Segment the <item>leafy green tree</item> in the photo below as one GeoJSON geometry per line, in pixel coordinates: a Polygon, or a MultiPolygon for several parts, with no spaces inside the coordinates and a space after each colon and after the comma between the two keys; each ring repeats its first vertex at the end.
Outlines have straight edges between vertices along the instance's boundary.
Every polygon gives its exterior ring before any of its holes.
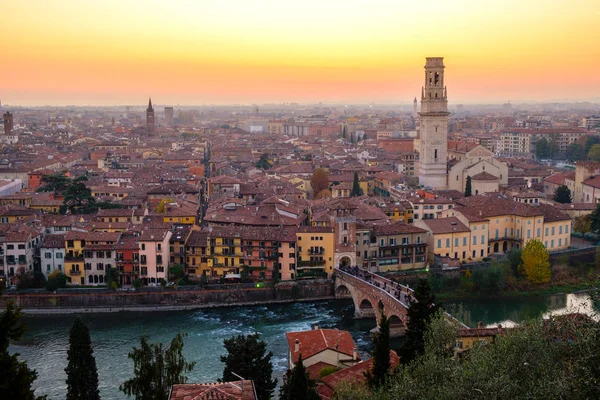
{"type": "Polygon", "coordinates": [[[259,161],[255,164],[255,167],[261,169],[266,170],[271,168],[271,163],[268,157],[268,155],[267,153],[263,153],[260,157],[259,161]]]}
{"type": "Polygon", "coordinates": [[[508,261],[512,270],[514,275],[516,276],[519,271],[519,268],[521,264],[521,256],[522,252],[520,248],[513,247],[508,254],[508,261]]]}
{"type": "Polygon", "coordinates": [[[565,185],[560,185],[556,190],[554,196],[554,201],[558,202],[559,203],[566,204],[571,203],[572,199],[571,196],[571,192],[569,188],[565,185]]]}
{"type": "Polygon", "coordinates": [[[414,292],[414,301],[411,302],[407,312],[408,320],[405,336],[405,341],[400,351],[403,363],[408,363],[423,354],[425,342],[425,335],[428,324],[435,313],[442,307],[435,302],[435,296],[431,290],[427,279],[420,279],[414,292]]]}
{"type": "Polygon", "coordinates": [[[74,321],[69,333],[69,348],[67,354],[68,364],[65,370],[67,377],[67,400],[100,400],[98,385],[98,375],[89,333],[87,326],[77,317],[74,321]]]}
{"type": "Polygon", "coordinates": [[[93,213],[97,211],[95,198],[91,195],[91,190],[83,183],[88,180],[86,176],[80,176],[72,181],[70,185],[67,188],[64,194],[64,205],[71,214],[84,214],[93,213]]]}
{"type": "Polygon", "coordinates": [[[588,153],[587,154],[587,158],[592,161],[600,161],[600,144],[594,144],[590,149],[588,153]]]}
{"type": "Polygon", "coordinates": [[[184,277],[185,273],[185,266],[182,264],[174,264],[174,265],[168,268],[169,275],[169,279],[176,281],[184,277]]]}
{"type": "Polygon", "coordinates": [[[360,185],[359,181],[358,172],[355,171],[354,173],[352,190],[351,191],[350,195],[351,197],[355,197],[363,195],[363,191],[360,185]]]}
{"type": "Polygon", "coordinates": [[[591,149],[593,145],[600,144],[600,137],[596,136],[587,136],[585,142],[583,151],[584,157],[585,158],[591,149]]]}
{"type": "Polygon", "coordinates": [[[37,378],[37,371],[29,369],[25,361],[19,361],[19,353],[14,353],[10,354],[8,349],[11,343],[20,341],[25,331],[25,327],[20,322],[23,314],[20,308],[16,308],[13,302],[9,301],[4,310],[0,315],[0,398],[5,399],[34,400],[43,400],[47,397],[36,397],[31,386],[37,378]]]}
{"type": "Polygon", "coordinates": [[[583,146],[580,146],[582,145],[576,143],[572,143],[567,147],[566,152],[566,159],[572,161],[578,161],[584,159],[585,159],[584,150],[583,146]]]}
{"type": "Polygon", "coordinates": [[[467,175],[465,187],[465,191],[464,196],[466,197],[470,197],[472,194],[472,186],[471,177],[467,175]]]}
{"type": "Polygon", "coordinates": [[[595,210],[589,215],[590,225],[591,231],[595,233],[600,233],[600,204],[598,204],[595,210]]]}
{"type": "Polygon", "coordinates": [[[320,398],[316,390],[316,384],[308,375],[302,361],[302,356],[300,353],[298,361],[295,364],[293,370],[288,372],[280,391],[279,400],[319,400],[320,398]]]}
{"type": "Polygon", "coordinates": [[[238,380],[234,373],[254,382],[256,393],[259,400],[266,400],[270,399],[277,384],[277,379],[272,379],[273,366],[271,360],[273,356],[272,352],[267,352],[265,342],[259,339],[259,333],[248,335],[238,335],[224,340],[224,346],[227,352],[226,356],[221,356],[221,362],[225,363],[222,382],[238,380]]]}
{"type": "Polygon", "coordinates": [[[108,269],[107,272],[105,280],[107,287],[110,288],[115,289],[119,287],[119,275],[117,269],[113,267],[113,268],[108,269]]]}
{"type": "Polygon", "coordinates": [[[133,283],[133,285],[135,289],[139,289],[142,285],[142,282],[140,278],[136,278],[133,283]]]}
{"type": "Polygon", "coordinates": [[[589,217],[590,216],[581,216],[575,218],[573,224],[573,232],[585,233],[591,231],[591,221],[589,217]]]}
{"type": "Polygon", "coordinates": [[[134,361],[134,377],[120,385],[119,390],[130,396],[134,396],[136,400],[167,400],[169,396],[169,390],[172,385],[187,383],[187,378],[184,374],[191,371],[196,363],[186,361],[183,355],[183,335],[178,333],[166,349],[161,343],[152,344],[148,342],[146,337],[142,337],[139,349],[134,346],[128,357],[134,361]]]}
{"type": "Polygon", "coordinates": [[[54,291],[60,288],[65,288],[67,284],[68,278],[66,275],[59,270],[55,270],[49,275],[45,286],[48,291],[54,291]]]}
{"type": "Polygon", "coordinates": [[[550,150],[548,140],[544,137],[537,141],[535,146],[536,158],[538,159],[542,159],[549,158],[550,154],[550,150]]]}
{"type": "Polygon", "coordinates": [[[174,202],[175,201],[171,198],[164,198],[158,204],[156,209],[157,213],[161,213],[161,214],[165,212],[165,206],[174,202]]]}
{"type": "Polygon", "coordinates": [[[375,333],[372,338],[373,344],[373,349],[372,356],[374,360],[372,370],[366,372],[365,374],[368,384],[371,388],[377,388],[383,385],[389,376],[391,364],[390,363],[390,321],[382,311],[379,326],[379,332],[375,333]]]}
{"type": "Polygon", "coordinates": [[[532,283],[537,284],[546,283],[550,281],[551,273],[548,251],[540,240],[536,239],[529,240],[522,251],[521,260],[522,260],[521,267],[524,276],[532,283]]]}

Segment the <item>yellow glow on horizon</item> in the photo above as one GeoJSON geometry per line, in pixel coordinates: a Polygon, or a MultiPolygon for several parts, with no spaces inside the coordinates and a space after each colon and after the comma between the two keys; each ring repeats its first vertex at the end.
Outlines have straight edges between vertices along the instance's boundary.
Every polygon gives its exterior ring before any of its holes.
{"type": "Polygon", "coordinates": [[[598,98],[600,91],[600,75],[596,72],[600,57],[600,5],[597,0],[490,1],[464,0],[419,2],[402,0],[266,0],[253,2],[246,0],[63,0],[23,0],[4,3],[0,35],[2,39],[0,92],[4,102],[16,104],[108,104],[141,103],[149,93],[159,103],[190,104],[236,102],[327,101],[381,101],[408,102],[421,91],[424,56],[445,56],[449,97],[452,102],[482,101],[575,99],[598,98]]]}

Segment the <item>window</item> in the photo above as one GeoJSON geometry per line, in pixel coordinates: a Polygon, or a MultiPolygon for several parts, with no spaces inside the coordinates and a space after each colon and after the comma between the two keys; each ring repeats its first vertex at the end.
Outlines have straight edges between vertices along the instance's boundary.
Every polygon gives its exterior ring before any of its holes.
{"type": "Polygon", "coordinates": [[[459,244],[459,238],[455,238],[455,241],[454,246],[458,246],[459,244]]]}
{"type": "Polygon", "coordinates": [[[441,239],[438,239],[437,244],[437,248],[441,248],[442,246],[441,241],[442,243],[441,239]]]}
{"type": "Polygon", "coordinates": [[[562,234],[563,228],[562,224],[560,227],[559,225],[559,234],[562,234]]]}
{"type": "Polygon", "coordinates": [[[477,244],[477,237],[475,236],[472,237],[473,241],[472,239],[472,244],[475,245],[477,244]]]}
{"type": "Polygon", "coordinates": [[[569,232],[569,225],[565,225],[565,233],[568,234],[569,232]]]}
{"type": "Polygon", "coordinates": [[[417,236],[416,241],[417,244],[420,244],[421,242],[421,237],[419,236],[417,236]]]}
{"type": "Polygon", "coordinates": [[[448,237],[446,240],[446,247],[450,247],[450,240],[448,237]]]}
{"type": "Polygon", "coordinates": [[[141,250],[145,250],[145,243],[142,243],[141,246],[141,250]]]}
{"type": "Polygon", "coordinates": [[[558,245],[560,246],[558,247],[562,246],[562,239],[559,239],[558,245]]]}
{"type": "Polygon", "coordinates": [[[554,248],[554,240],[551,240],[551,248],[554,248]]]}
{"type": "Polygon", "coordinates": [[[141,264],[146,264],[146,255],[141,255],[141,264]]]}
{"type": "Polygon", "coordinates": [[[485,242],[485,235],[481,235],[481,244],[484,244],[485,242]]]}
{"type": "Polygon", "coordinates": [[[52,253],[48,252],[45,252],[44,255],[45,258],[48,259],[52,258],[52,253]]]}
{"type": "Polygon", "coordinates": [[[158,243],[157,246],[157,250],[160,251],[161,251],[161,243],[158,243]]]}
{"type": "Polygon", "coordinates": [[[551,227],[551,234],[554,235],[555,235],[555,227],[551,227]]]}
{"type": "Polygon", "coordinates": [[[23,250],[25,249],[25,244],[18,244],[18,249],[23,250]]]}
{"type": "Polygon", "coordinates": [[[541,229],[539,228],[537,228],[537,235],[539,238],[541,231],[541,229]]]}

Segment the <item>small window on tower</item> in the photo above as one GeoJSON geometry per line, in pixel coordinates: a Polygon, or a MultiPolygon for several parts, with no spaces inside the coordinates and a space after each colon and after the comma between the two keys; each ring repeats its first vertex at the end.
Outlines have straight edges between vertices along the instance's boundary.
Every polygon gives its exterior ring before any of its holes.
{"type": "Polygon", "coordinates": [[[438,151],[436,148],[434,151],[434,158],[437,159],[438,157],[438,151]]]}
{"type": "Polygon", "coordinates": [[[435,84],[436,86],[439,82],[440,78],[440,75],[437,71],[435,74],[435,84]]]}

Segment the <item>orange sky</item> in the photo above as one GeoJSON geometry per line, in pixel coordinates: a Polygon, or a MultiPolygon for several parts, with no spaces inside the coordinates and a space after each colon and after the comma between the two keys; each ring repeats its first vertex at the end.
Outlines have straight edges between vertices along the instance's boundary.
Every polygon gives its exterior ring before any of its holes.
{"type": "Polygon", "coordinates": [[[408,102],[420,94],[425,56],[445,56],[447,88],[450,102],[582,100],[600,98],[600,2],[596,0],[454,0],[450,1],[362,0],[62,0],[7,1],[2,6],[0,69],[0,99],[3,103],[28,105],[47,104],[143,104],[150,94],[157,104],[200,104],[327,101],[344,102],[408,102]]]}

